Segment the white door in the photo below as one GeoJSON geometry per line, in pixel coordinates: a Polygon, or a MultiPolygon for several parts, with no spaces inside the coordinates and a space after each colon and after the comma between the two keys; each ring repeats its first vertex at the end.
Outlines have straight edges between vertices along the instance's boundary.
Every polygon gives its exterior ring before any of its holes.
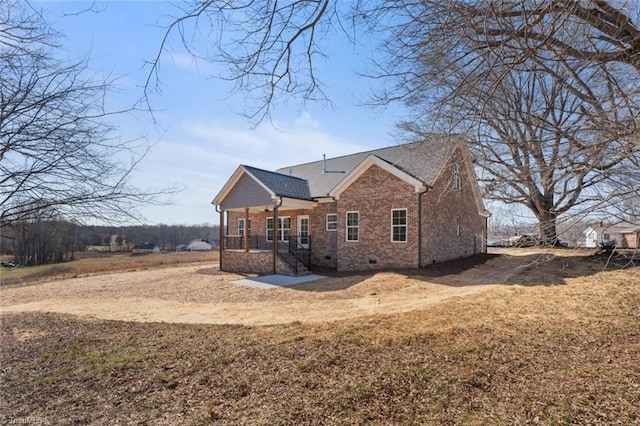
{"type": "Polygon", "coordinates": [[[308,249],[309,247],[310,239],[309,216],[298,216],[297,221],[298,243],[301,248],[308,249]]]}

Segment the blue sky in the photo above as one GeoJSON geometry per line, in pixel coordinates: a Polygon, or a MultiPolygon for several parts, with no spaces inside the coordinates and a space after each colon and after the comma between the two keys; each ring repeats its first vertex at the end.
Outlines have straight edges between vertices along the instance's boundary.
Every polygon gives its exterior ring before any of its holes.
{"type": "MultiPolygon", "coordinates": [[[[175,50],[162,56],[159,70],[160,92],[151,97],[157,125],[148,113],[130,114],[115,121],[122,138],[146,137],[154,145],[134,174],[133,183],[142,188],[155,188],[176,185],[185,189],[172,197],[173,205],[143,207],[141,211],[149,224],[188,224],[217,223],[218,217],[210,202],[240,163],[271,170],[289,165],[320,160],[323,154],[332,157],[396,144],[393,137],[394,125],[401,117],[399,110],[375,110],[360,105],[369,92],[371,81],[357,75],[364,70],[366,57],[347,43],[335,43],[330,52],[332,56],[318,68],[332,105],[317,103],[304,105],[294,101],[278,107],[273,115],[273,122],[263,122],[257,126],[236,112],[244,110],[245,97],[241,94],[230,95],[231,84],[207,77],[213,65],[197,63],[174,43],[175,50]]],[[[178,13],[172,3],[161,1],[48,1],[32,1],[34,7],[42,10],[44,18],[65,36],[63,44],[65,54],[72,58],[89,55],[91,72],[117,77],[117,92],[111,103],[124,106],[140,98],[149,68],[144,63],[154,58],[158,51],[165,27],[170,23],[170,15],[178,13]],[[93,4],[93,11],[78,13],[93,4]]]]}

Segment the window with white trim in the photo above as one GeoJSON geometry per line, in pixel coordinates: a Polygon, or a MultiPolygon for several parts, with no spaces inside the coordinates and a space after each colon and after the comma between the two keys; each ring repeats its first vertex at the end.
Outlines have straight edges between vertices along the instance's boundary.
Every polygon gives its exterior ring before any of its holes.
{"type": "Polygon", "coordinates": [[[458,190],[461,188],[460,167],[457,163],[452,165],[453,177],[453,189],[458,190]]]}
{"type": "MultiPolygon", "coordinates": [[[[238,220],[238,236],[240,237],[244,237],[245,233],[245,220],[246,219],[242,218],[238,220]]],[[[251,221],[249,218],[248,235],[249,237],[251,234],[251,221]]]]}
{"type": "Polygon", "coordinates": [[[280,240],[280,241],[287,242],[289,241],[289,237],[291,220],[290,217],[280,217],[279,220],[279,226],[278,233],[280,240]]]}
{"type": "Polygon", "coordinates": [[[346,241],[351,242],[355,242],[359,241],[359,212],[357,211],[346,212],[346,241]]]}
{"type": "Polygon", "coordinates": [[[407,242],[407,209],[392,209],[391,212],[391,238],[392,242],[407,242]]]}
{"type": "Polygon", "coordinates": [[[269,242],[273,241],[273,230],[274,232],[273,225],[273,217],[267,217],[266,220],[266,241],[269,242]]]}
{"type": "MultiPolygon", "coordinates": [[[[289,240],[290,226],[291,222],[290,217],[278,217],[278,240],[284,242],[288,242],[289,240]]],[[[269,216],[266,220],[266,241],[270,242],[273,241],[273,231],[274,233],[273,224],[273,218],[269,216]]]]}
{"type": "Polygon", "coordinates": [[[327,214],[326,217],[326,230],[329,231],[336,231],[337,229],[337,216],[339,216],[335,213],[331,214],[327,214]]]}

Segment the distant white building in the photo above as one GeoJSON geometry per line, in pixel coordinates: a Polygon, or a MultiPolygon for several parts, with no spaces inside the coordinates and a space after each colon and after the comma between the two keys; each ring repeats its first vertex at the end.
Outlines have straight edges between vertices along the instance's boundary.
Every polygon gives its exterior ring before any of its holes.
{"type": "Polygon", "coordinates": [[[201,251],[212,250],[212,246],[208,241],[201,239],[197,239],[192,241],[187,245],[187,250],[190,251],[201,251]]]}

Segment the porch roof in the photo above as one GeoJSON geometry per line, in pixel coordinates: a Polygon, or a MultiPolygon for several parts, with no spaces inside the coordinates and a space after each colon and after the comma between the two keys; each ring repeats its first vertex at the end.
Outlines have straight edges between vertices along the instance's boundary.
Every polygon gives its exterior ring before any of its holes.
{"type": "Polygon", "coordinates": [[[306,209],[315,207],[316,202],[311,198],[307,181],[303,179],[246,165],[240,165],[211,203],[220,206],[226,210],[241,210],[248,208],[253,211],[277,207],[284,209],[306,209]]]}

